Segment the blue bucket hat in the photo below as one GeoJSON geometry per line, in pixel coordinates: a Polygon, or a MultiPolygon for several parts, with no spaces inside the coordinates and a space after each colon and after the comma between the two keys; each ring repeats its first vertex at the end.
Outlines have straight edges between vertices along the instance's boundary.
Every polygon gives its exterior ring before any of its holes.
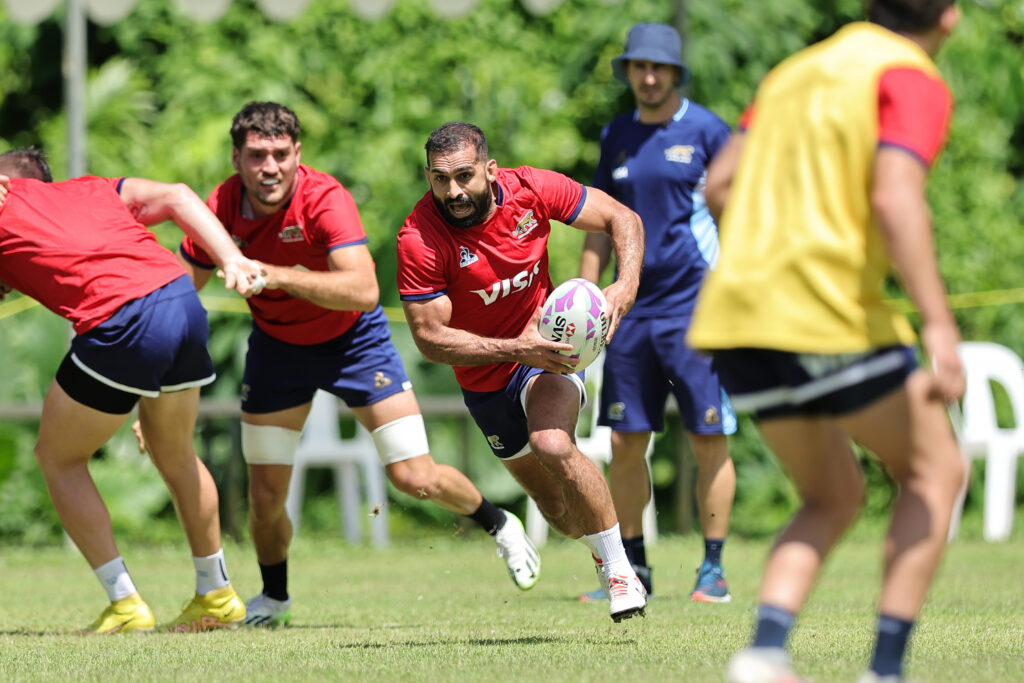
{"type": "Polygon", "coordinates": [[[681,77],[678,85],[683,85],[689,81],[691,74],[689,70],[681,61],[681,39],[676,29],[666,24],[654,23],[638,23],[632,27],[628,33],[625,50],[621,55],[612,59],[612,70],[615,78],[624,84],[630,85],[626,74],[626,60],[642,60],[679,67],[681,71],[681,77]]]}

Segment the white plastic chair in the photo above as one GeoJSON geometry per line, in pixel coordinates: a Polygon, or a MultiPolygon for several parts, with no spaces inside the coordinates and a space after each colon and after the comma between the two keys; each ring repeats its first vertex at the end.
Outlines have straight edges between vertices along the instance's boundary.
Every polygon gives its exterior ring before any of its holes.
{"type": "MultiPolygon", "coordinates": [[[[985,458],[984,515],[984,538],[989,541],[1005,541],[1011,532],[1014,512],[1017,458],[1024,454],[1024,364],[1016,353],[1002,345],[986,342],[962,342],[958,350],[966,373],[966,389],[963,401],[963,423],[958,435],[961,451],[968,467],[972,458],[985,458]],[[1013,412],[1014,426],[1002,429],[997,422],[995,403],[990,382],[998,383],[1006,390],[1013,412]]],[[[967,484],[966,480],[955,505],[948,538],[954,538],[958,530],[967,484]]]]}
{"type": "Polygon", "coordinates": [[[341,438],[338,420],[338,398],[326,392],[317,390],[296,454],[286,505],[287,512],[297,536],[300,525],[306,475],[308,468],[321,467],[332,469],[344,533],[349,541],[358,542],[362,539],[363,519],[369,518],[371,542],[377,546],[387,545],[389,541],[388,519],[386,504],[388,500],[384,472],[371,436],[357,420],[355,435],[351,438],[341,438]]]}
{"type": "MultiPolygon", "coordinates": [[[[602,472],[612,459],[611,446],[611,427],[597,425],[599,413],[600,388],[603,380],[603,366],[605,355],[603,351],[599,356],[585,371],[586,383],[588,391],[588,405],[577,423],[577,445],[580,451],[601,468],[602,472]],[[581,427],[584,422],[587,426],[581,427]]],[[[549,529],[547,522],[532,499],[528,499],[525,526],[528,535],[538,548],[546,543],[549,529]]],[[[657,539],[656,514],[652,487],[650,500],[644,510],[642,523],[645,545],[653,545],[657,539]]],[[[654,441],[653,436],[648,445],[646,455],[649,470],[654,441]]]]}

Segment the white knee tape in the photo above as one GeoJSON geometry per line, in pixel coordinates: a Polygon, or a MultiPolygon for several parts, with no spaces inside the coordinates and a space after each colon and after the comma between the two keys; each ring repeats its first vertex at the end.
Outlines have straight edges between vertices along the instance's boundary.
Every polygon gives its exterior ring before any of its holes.
{"type": "Polygon", "coordinates": [[[302,431],[293,430],[282,427],[266,425],[254,425],[242,422],[242,448],[243,456],[248,464],[261,465],[293,465],[297,448],[302,431]]]}
{"type": "Polygon", "coordinates": [[[380,459],[385,466],[429,453],[429,448],[426,435],[424,421],[421,413],[400,418],[375,429],[371,434],[380,459]]]}

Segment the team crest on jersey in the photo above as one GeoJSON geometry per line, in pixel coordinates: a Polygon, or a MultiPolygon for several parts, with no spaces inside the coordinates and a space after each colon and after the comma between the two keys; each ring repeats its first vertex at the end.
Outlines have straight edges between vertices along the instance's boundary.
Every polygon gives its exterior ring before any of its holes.
{"type": "Polygon", "coordinates": [[[709,406],[705,412],[704,417],[704,423],[707,425],[713,425],[721,423],[721,417],[717,408],[713,406],[709,406]]]}
{"type": "Polygon", "coordinates": [[[460,246],[459,248],[460,260],[459,264],[460,268],[466,267],[478,261],[478,257],[469,251],[468,247],[460,246]]]}
{"type": "Polygon", "coordinates": [[[248,242],[244,240],[238,235],[232,235],[232,239],[236,245],[240,250],[245,248],[248,244],[248,242]]]}
{"type": "Polygon", "coordinates": [[[693,145],[675,145],[665,150],[665,158],[669,161],[688,164],[691,163],[695,149],[693,145]]]}
{"type": "Polygon", "coordinates": [[[627,179],[629,174],[627,166],[623,165],[616,168],[612,170],[612,176],[613,180],[619,181],[627,179]]]}
{"type": "Polygon", "coordinates": [[[519,239],[530,233],[530,232],[537,227],[538,223],[534,216],[532,209],[527,211],[525,215],[519,219],[513,232],[513,236],[515,239],[519,239]]]}
{"type": "Polygon", "coordinates": [[[487,440],[493,450],[504,450],[504,445],[502,444],[498,435],[487,435],[487,440]]]}
{"type": "Polygon", "coordinates": [[[242,384],[240,393],[241,395],[241,401],[243,402],[247,401],[249,393],[251,389],[251,386],[247,384],[242,384]]]}
{"type": "Polygon", "coordinates": [[[623,420],[625,417],[625,404],[622,402],[615,402],[610,405],[608,409],[608,416],[610,420],[619,421],[623,420]]]}
{"type": "Polygon", "coordinates": [[[384,388],[392,384],[392,380],[381,371],[376,371],[374,378],[374,388],[377,390],[384,388]]]}
{"type": "Polygon", "coordinates": [[[296,225],[289,226],[282,229],[278,236],[281,241],[287,243],[302,242],[304,239],[302,228],[302,226],[296,225]]]}

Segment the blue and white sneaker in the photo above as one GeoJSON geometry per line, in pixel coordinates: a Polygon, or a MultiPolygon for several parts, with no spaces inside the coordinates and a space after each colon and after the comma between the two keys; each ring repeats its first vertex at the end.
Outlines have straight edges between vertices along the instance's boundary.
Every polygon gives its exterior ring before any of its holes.
{"type": "Polygon", "coordinates": [[[706,562],[699,569],[695,587],[691,594],[691,601],[715,603],[726,603],[732,600],[725,578],[723,568],[719,565],[712,565],[706,562]]]}

